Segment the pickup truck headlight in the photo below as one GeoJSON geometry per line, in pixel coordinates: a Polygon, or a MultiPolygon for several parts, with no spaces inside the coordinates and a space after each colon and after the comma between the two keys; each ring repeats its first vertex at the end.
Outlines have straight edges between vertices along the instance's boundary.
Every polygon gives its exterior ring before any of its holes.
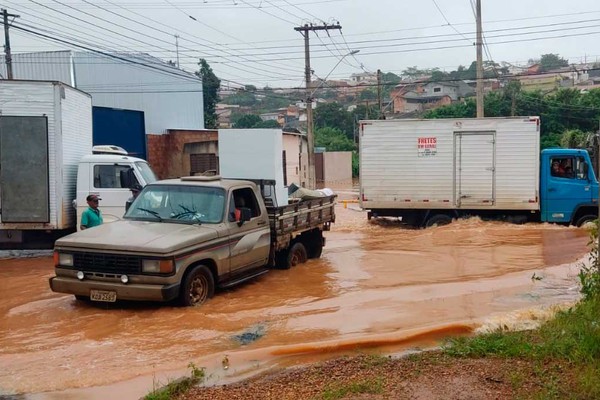
{"type": "Polygon", "coordinates": [[[56,252],[55,251],[54,256],[55,266],[61,266],[74,267],[73,256],[72,254],[56,252]]]}
{"type": "Polygon", "coordinates": [[[142,260],[142,273],[169,273],[173,272],[173,260],[142,260]]]}

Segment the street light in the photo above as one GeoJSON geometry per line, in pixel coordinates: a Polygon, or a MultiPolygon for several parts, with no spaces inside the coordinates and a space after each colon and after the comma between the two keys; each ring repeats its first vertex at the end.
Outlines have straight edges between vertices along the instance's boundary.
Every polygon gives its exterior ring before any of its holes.
{"type": "Polygon", "coordinates": [[[331,74],[344,59],[348,56],[357,54],[360,50],[353,50],[341,57],[335,65],[322,81],[320,85],[311,92],[310,91],[310,83],[309,74],[307,70],[307,96],[306,103],[307,125],[308,158],[309,179],[308,182],[309,189],[316,189],[315,159],[314,152],[314,131],[313,127],[312,98],[313,94],[323,85],[331,74]]]}

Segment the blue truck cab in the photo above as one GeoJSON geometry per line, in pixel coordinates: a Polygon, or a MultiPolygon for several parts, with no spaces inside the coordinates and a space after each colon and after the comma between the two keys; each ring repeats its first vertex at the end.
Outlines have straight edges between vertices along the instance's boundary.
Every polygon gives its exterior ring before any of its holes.
{"type": "Polygon", "coordinates": [[[587,222],[598,218],[598,196],[599,190],[598,181],[593,169],[591,160],[587,151],[579,149],[557,149],[544,149],[541,154],[540,183],[540,193],[541,207],[540,214],[542,222],[563,223],[580,226],[587,222]]]}

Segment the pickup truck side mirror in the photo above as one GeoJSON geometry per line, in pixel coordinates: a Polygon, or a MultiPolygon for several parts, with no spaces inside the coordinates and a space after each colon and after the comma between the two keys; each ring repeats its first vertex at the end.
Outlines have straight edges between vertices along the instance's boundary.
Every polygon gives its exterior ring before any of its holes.
{"type": "Polygon", "coordinates": [[[240,218],[238,222],[239,227],[240,226],[245,222],[250,221],[250,220],[252,217],[252,213],[250,208],[242,207],[240,209],[239,207],[240,213],[240,218]]]}

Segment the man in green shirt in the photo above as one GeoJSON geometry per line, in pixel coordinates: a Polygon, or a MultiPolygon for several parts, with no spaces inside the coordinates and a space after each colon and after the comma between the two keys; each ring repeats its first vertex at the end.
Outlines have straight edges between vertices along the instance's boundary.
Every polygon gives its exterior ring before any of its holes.
{"type": "Polygon", "coordinates": [[[92,194],[87,196],[86,200],[89,207],[82,213],[81,224],[80,228],[83,230],[97,226],[101,225],[103,223],[103,219],[100,211],[98,207],[100,198],[96,195],[92,194]]]}

